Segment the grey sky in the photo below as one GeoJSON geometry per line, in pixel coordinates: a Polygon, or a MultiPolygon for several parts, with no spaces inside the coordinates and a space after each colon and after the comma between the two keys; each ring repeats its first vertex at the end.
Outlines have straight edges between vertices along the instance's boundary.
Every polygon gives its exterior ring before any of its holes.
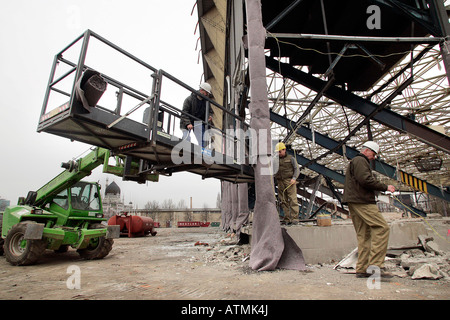
{"type": "MultiPolygon", "coordinates": [[[[0,13],[0,68],[1,72],[0,83],[0,140],[2,148],[0,160],[0,197],[8,199],[14,204],[19,196],[25,196],[29,190],[35,190],[61,172],[60,164],[85,152],[91,146],[60,137],[36,131],[39,117],[54,55],[88,28],[158,69],[163,69],[196,89],[202,78],[202,64],[198,63],[200,46],[196,48],[199,32],[194,33],[197,21],[197,11],[191,16],[195,0],[174,0],[170,1],[144,0],[121,1],[115,0],[90,1],[52,0],[17,0],[13,1],[2,1],[0,13]]],[[[102,174],[98,168],[87,180],[100,181],[103,186],[107,177],[119,185],[126,202],[133,202],[141,207],[148,201],[172,198],[176,203],[182,198],[189,204],[189,197],[193,198],[193,207],[203,207],[205,203],[211,207],[215,207],[217,195],[220,191],[220,182],[216,179],[202,180],[200,176],[187,173],[176,174],[171,177],[160,177],[160,182],[142,185],[132,182],[125,182],[115,176],[102,174]]],[[[185,98],[180,96],[180,102],[185,98]]]]}

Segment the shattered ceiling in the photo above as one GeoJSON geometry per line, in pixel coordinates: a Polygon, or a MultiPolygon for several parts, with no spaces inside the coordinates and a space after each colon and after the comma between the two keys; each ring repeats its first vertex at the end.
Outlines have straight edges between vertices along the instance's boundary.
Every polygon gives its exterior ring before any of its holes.
{"type": "MultiPolygon", "coordinates": [[[[438,1],[393,0],[387,1],[351,0],[343,1],[321,0],[262,0],[263,22],[267,30],[266,53],[268,61],[267,82],[270,108],[275,118],[286,119],[288,126],[272,121],[272,137],[290,143],[294,151],[306,160],[302,173],[311,178],[325,173],[312,169],[312,163],[338,174],[344,174],[348,159],[344,149],[357,149],[371,137],[381,145],[381,159],[391,167],[441,188],[450,187],[450,153],[449,140],[450,120],[449,87],[443,55],[448,44],[445,40],[448,27],[448,15],[438,1]],[[344,142],[341,153],[316,141],[319,135],[336,143],[344,142]],[[380,28],[369,28],[369,20],[377,18],[380,28]],[[302,135],[291,128],[303,128],[310,134],[302,135]],[[362,110],[366,105],[378,108],[375,112],[362,110]],[[368,10],[370,6],[378,7],[380,15],[368,10]],[[382,37],[387,41],[373,41],[369,39],[382,37]],[[359,37],[358,42],[350,37],[359,37]]],[[[227,60],[227,51],[231,42],[243,39],[232,39],[228,33],[231,23],[240,19],[233,19],[230,8],[241,1],[211,0],[198,0],[198,7],[204,62],[205,78],[215,80],[218,94],[224,96],[228,64],[235,63],[227,60]]],[[[393,182],[404,190],[412,190],[409,185],[393,182]]],[[[378,171],[380,178],[389,179],[383,173],[378,171]]]]}

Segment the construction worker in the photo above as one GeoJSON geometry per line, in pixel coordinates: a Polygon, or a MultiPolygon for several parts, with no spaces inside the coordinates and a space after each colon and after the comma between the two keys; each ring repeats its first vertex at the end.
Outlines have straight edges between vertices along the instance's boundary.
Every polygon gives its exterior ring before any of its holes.
{"type": "MultiPolygon", "coordinates": [[[[206,104],[206,100],[195,92],[194,91],[191,95],[186,98],[183,104],[183,109],[182,109],[185,113],[181,115],[180,123],[180,127],[183,132],[183,138],[190,142],[190,132],[193,130],[196,138],[200,146],[205,147],[206,143],[203,138],[205,130],[206,104]]],[[[210,83],[205,82],[200,85],[199,92],[204,95],[208,97],[212,95],[212,89],[210,83]]],[[[212,121],[213,110],[210,107],[209,112],[209,116],[207,120],[208,122],[212,121]]]]}
{"type": "Polygon", "coordinates": [[[299,168],[296,159],[286,153],[286,147],[284,143],[280,142],[276,145],[275,149],[277,153],[275,156],[275,161],[278,161],[278,170],[276,171],[274,176],[277,182],[278,188],[278,197],[284,213],[283,222],[287,224],[298,222],[299,207],[297,197],[297,190],[296,181],[299,175],[299,168]]]}
{"type": "Polygon", "coordinates": [[[349,208],[350,214],[356,233],[358,245],[358,260],[356,266],[356,277],[369,277],[372,273],[367,272],[370,266],[380,268],[380,275],[386,277],[390,277],[390,275],[384,271],[384,262],[388,244],[389,236],[389,227],[379,210],[376,204],[375,195],[375,191],[386,191],[395,192],[394,186],[385,184],[378,181],[373,174],[370,165],[370,161],[375,159],[379,151],[379,146],[376,142],[370,141],[366,141],[363,145],[358,155],[354,157],[347,167],[345,179],[343,202],[347,204],[349,208]]]}

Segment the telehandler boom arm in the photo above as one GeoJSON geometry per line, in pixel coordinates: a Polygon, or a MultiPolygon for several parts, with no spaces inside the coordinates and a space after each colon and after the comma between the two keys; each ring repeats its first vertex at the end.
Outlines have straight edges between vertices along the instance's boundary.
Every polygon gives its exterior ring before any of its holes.
{"type": "MultiPolygon", "coordinates": [[[[136,174],[132,172],[126,172],[125,167],[122,161],[125,157],[117,156],[116,158],[117,162],[115,166],[109,166],[110,151],[104,148],[96,147],[87,155],[77,160],[71,160],[65,163],[62,163],[62,167],[66,169],[35,192],[30,190],[24,204],[27,204],[42,207],[52,199],[56,195],[81,180],[85,177],[90,175],[92,171],[102,164],[103,166],[103,173],[110,173],[121,177],[136,174]]],[[[138,182],[142,182],[147,180],[154,181],[158,181],[158,175],[148,174],[139,179],[138,182]]],[[[133,161],[127,170],[137,171],[139,166],[138,162],[133,161]]]]}

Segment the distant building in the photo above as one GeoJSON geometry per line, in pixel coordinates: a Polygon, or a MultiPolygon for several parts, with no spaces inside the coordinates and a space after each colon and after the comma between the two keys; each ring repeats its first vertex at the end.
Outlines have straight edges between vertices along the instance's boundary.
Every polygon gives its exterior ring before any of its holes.
{"type": "Polygon", "coordinates": [[[216,225],[220,225],[221,219],[221,210],[216,208],[212,209],[197,208],[183,209],[179,209],[175,208],[173,209],[135,209],[131,212],[133,215],[144,216],[149,217],[153,219],[155,223],[159,223],[159,227],[177,227],[178,222],[190,222],[194,221],[203,222],[208,222],[216,225]]]}
{"type": "Polygon", "coordinates": [[[132,203],[125,205],[123,197],[121,200],[121,189],[114,181],[110,184],[108,184],[108,180],[107,178],[106,183],[105,193],[103,197],[103,206],[104,218],[108,218],[122,212],[132,211],[132,203]]]}

